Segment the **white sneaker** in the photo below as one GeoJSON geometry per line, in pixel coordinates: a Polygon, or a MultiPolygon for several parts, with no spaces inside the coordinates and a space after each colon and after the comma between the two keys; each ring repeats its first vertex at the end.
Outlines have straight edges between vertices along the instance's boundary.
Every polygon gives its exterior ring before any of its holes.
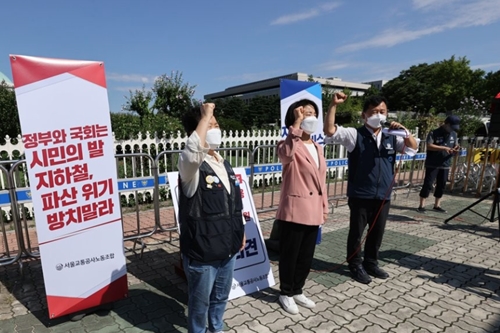
{"type": "Polygon", "coordinates": [[[298,304],[304,307],[311,309],[315,307],[315,303],[311,300],[307,298],[304,294],[299,294],[301,295],[294,295],[293,298],[296,302],[298,304]]]}
{"type": "Polygon", "coordinates": [[[291,314],[298,314],[299,312],[299,310],[294,300],[294,298],[283,295],[280,295],[279,300],[279,301],[283,307],[283,309],[287,312],[291,314]]]}

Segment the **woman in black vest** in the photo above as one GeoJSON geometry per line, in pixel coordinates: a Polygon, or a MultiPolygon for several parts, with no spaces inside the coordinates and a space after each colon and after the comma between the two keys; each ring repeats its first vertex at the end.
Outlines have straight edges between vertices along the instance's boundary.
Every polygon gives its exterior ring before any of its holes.
{"type": "Polygon", "coordinates": [[[229,163],[222,158],[215,150],[221,143],[221,131],[213,114],[215,106],[212,102],[192,109],[183,116],[183,125],[189,136],[179,160],[179,208],[180,242],[184,270],[188,283],[188,333],[205,333],[208,325],[208,332],[223,332],[223,317],[231,288],[236,254],[244,249],[245,241],[241,194],[238,181],[229,163]]]}

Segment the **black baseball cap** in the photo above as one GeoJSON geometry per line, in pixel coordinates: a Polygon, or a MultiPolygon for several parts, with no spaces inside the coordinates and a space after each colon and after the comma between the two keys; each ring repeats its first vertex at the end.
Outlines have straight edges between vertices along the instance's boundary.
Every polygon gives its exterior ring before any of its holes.
{"type": "Polygon", "coordinates": [[[458,116],[450,115],[445,120],[445,124],[449,124],[451,128],[455,131],[458,131],[460,128],[460,119],[458,116]]]}

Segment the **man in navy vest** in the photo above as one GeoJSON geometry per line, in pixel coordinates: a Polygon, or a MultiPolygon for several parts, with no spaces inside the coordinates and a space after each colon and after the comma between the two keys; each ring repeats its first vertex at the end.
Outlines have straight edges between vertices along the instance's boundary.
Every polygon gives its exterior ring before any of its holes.
{"type": "Polygon", "coordinates": [[[189,136],[179,160],[179,206],[180,246],[184,270],[188,283],[188,333],[206,333],[208,324],[208,332],[223,332],[223,317],[231,288],[236,254],[244,248],[246,241],[244,233],[244,218],[242,214],[242,202],[239,182],[230,164],[214,151],[221,143],[221,131],[214,115],[214,103],[206,103],[189,111],[183,115],[182,122],[185,130],[189,136]]]}
{"type": "Polygon", "coordinates": [[[425,174],[424,183],[420,192],[420,205],[417,210],[425,214],[425,201],[428,197],[431,191],[434,182],[436,182],[436,186],[434,190],[435,203],[433,209],[435,211],[446,213],[446,210],[442,208],[440,204],[447,181],[452,158],[458,152],[459,148],[456,131],[459,131],[460,118],[452,115],[446,118],[444,124],[438,128],[430,132],[427,137],[427,151],[425,163],[425,174]]]}
{"type": "Polygon", "coordinates": [[[388,278],[388,274],[378,266],[378,260],[379,250],[382,240],[389,211],[392,188],[394,180],[394,168],[397,152],[405,153],[406,148],[417,150],[417,143],[409,131],[397,122],[390,122],[390,129],[398,129],[407,131],[405,137],[382,133],[382,126],[386,121],[388,111],[386,98],[378,96],[369,97],[364,104],[362,115],[365,125],[359,128],[345,127],[335,125],[335,118],[336,106],[344,102],[347,97],[344,93],[336,93],[330,103],[324,124],[324,131],[334,143],[341,144],[348,149],[348,184],[347,189],[348,203],[350,210],[350,223],[347,248],[347,260],[352,277],[360,283],[367,284],[371,282],[370,275],[382,279],[388,278]],[[364,261],[360,254],[362,233],[368,224],[370,226],[364,249],[364,261]]]}

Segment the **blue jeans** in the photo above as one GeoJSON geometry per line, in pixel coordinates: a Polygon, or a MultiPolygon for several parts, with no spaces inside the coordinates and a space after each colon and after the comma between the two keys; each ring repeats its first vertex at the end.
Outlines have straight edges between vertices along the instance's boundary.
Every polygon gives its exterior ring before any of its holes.
{"type": "Polygon", "coordinates": [[[235,260],[236,256],[224,260],[205,263],[190,259],[185,255],[183,255],[183,265],[188,283],[188,333],[205,333],[207,320],[208,318],[208,329],[212,332],[222,331],[223,327],[223,317],[232,283],[235,260]]]}

